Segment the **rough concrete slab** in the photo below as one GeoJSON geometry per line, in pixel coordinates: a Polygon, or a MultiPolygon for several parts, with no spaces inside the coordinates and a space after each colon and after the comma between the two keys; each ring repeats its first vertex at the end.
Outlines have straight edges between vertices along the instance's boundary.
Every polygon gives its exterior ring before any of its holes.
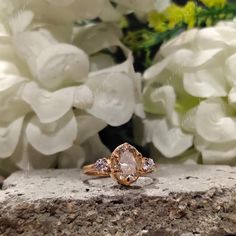
{"type": "Polygon", "coordinates": [[[111,178],[96,178],[84,175],[81,171],[76,169],[68,170],[42,170],[23,172],[17,172],[4,181],[3,188],[0,192],[0,235],[96,235],[100,236],[105,235],[153,235],[207,236],[222,236],[236,233],[236,167],[220,166],[174,165],[163,165],[158,168],[156,172],[146,177],[142,177],[131,187],[118,186],[111,178]]]}

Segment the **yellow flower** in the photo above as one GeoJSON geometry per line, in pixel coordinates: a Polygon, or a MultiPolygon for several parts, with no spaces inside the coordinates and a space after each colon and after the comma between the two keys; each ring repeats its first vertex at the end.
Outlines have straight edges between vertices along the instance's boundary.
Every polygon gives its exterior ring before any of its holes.
{"type": "Polygon", "coordinates": [[[205,6],[210,7],[216,7],[216,6],[220,7],[224,7],[224,6],[227,2],[227,0],[200,0],[205,6]]]}
{"type": "Polygon", "coordinates": [[[183,9],[184,18],[184,22],[188,25],[188,28],[193,28],[195,26],[196,18],[196,6],[194,2],[191,1],[187,3],[183,9]]]}
{"type": "Polygon", "coordinates": [[[164,12],[160,13],[156,11],[153,11],[149,13],[148,18],[149,26],[153,28],[157,31],[159,32],[163,32],[169,29],[173,29],[176,25],[183,23],[184,23],[189,26],[187,27],[192,29],[195,25],[196,17],[196,6],[194,2],[190,1],[183,7],[181,7],[175,4],[171,4],[164,12]]]}
{"type": "Polygon", "coordinates": [[[188,25],[188,28],[193,28],[195,24],[196,18],[196,6],[194,2],[193,1],[189,1],[184,7],[180,7],[174,4],[167,8],[165,12],[165,15],[169,22],[169,27],[172,28],[176,25],[183,22],[184,23],[188,25]]]}
{"type": "Polygon", "coordinates": [[[168,29],[167,26],[166,21],[165,23],[166,20],[165,16],[163,14],[156,11],[152,11],[148,14],[148,18],[149,26],[153,28],[157,31],[159,32],[163,32],[167,30],[168,29]]]}
{"type": "Polygon", "coordinates": [[[169,28],[173,28],[174,27],[178,24],[182,22],[183,22],[184,17],[183,12],[183,8],[178,6],[175,4],[171,4],[164,12],[164,14],[169,23],[169,28]]]}

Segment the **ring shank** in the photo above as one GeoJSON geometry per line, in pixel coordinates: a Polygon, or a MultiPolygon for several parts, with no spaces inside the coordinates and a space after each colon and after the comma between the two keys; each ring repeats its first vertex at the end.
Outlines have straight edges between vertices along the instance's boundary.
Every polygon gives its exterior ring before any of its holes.
{"type": "Polygon", "coordinates": [[[85,165],[83,168],[85,174],[96,176],[101,176],[105,177],[110,176],[110,174],[102,171],[98,171],[95,167],[94,164],[89,164],[91,165],[85,165]]]}

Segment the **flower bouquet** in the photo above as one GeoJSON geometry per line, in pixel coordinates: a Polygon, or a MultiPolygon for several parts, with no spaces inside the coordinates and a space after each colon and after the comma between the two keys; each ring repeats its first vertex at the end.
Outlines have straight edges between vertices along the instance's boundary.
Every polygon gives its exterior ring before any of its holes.
{"type": "Polygon", "coordinates": [[[83,163],[108,155],[113,144],[109,137],[130,142],[156,156],[156,151],[165,161],[236,164],[236,79],[236,24],[233,19],[236,14],[236,5],[227,0],[212,0],[190,1],[181,5],[177,2],[154,0],[40,0],[0,0],[0,169],[0,174],[6,175],[17,169],[44,168],[54,167],[61,168],[80,167],[83,163]]]}

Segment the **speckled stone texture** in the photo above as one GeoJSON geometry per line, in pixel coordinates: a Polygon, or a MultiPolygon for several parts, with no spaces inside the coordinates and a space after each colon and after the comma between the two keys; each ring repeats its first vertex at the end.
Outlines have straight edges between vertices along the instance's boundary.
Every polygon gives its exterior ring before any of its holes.
{"type": "Polygon", "coordinates": [[[118,186],[111,178],[96,178],[84,175],[81,171],[76,169],[68,170],[44,170],[24,172],[17,172],[4,181],[3,187],[0,191],[0,235],[24,235],[28,236],[49,235],[92,235],[96,236],[111,235],[135,235],[139,236],[144,235],[163,236],[167,235],[186,236],[217,236],[236,235],[236,168],[224,166],[173,165],[162,165],[156,171],[147,177],[143,177],[131,187],[118,186]]]}

